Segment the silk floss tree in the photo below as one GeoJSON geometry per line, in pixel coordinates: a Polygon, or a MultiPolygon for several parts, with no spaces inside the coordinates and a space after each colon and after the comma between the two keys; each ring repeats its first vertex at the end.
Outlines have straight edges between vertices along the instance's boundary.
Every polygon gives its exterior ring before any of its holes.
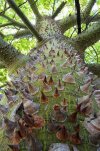
{"type": "MultiPolygon", "coordinates": [[[[2,137],[1,150],[7,150],[8,148],[14,151],[30,150],[35,151],[55,151],[56,148],[70,151],[71,147],[75,150],[85,151],[96,150],[96,148],[100,143],[100,116],[99,112],[100,104],[100,90],[97,90],[93,83],[96,77],[90,70],[99,74],[99,65],[94,68],[87,67],[84,62],[84,50],[98,41],[100,37],[100,19],[99,15],[92,20],[94,23],[85,31],[72,38],[64,37],[64,32],[77,24],[77,15],[72,15],[60,20],[55,20],[55,18],[60,12],[66,4],[66,2],[62,2],[55,12],[51,16],[41,15],[37,7],[36,2],[29,0],[27,1],[36,17],[36,23],[34,27],[29,20],[13,0],[7,0],[8,5],[12,8],[24,23],[20,23],[5,15],[5,12],[1,13],[0,15],[9,21],[8,25],[11,24],[17,27],[24,28],[23,30],[17,32],[14,36],[14,38],[18,38],[29,35],[35,37],[37,41],[36,47],[33,48],[27,55],[23,55],[10,44],[3,40],[2,35],[0,37],[0,60],[2,67],[6,67],[9,72],[9,79],[4,89],[1,88],[3,95],[0,106],[0,111],[2,114],[2,122],[1,135],[3,131],[6,136],[2,137]],[[95,147],[92,147],[92,143],[95,147]]],[[[87,4],[85,10],[80,14],[81,22],[86,24],[86,19],[87,17],[91,18],[90,12],[95,3],[95,0],[90,0],[87,4]]]]}

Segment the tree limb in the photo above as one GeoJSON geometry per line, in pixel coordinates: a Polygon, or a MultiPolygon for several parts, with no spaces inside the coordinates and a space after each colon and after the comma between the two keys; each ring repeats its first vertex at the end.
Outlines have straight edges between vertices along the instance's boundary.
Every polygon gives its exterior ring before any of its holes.
{"type": "Polygon", "coordinates": [[[35,34],[34,35],[38,41],[42,41],[43,39],[42,38],[34,28],[30,21],[28,19],[18,7],[14,1],[12,0],[7,0],[7,1],[11,7],[13,10],[14,8],[14,10],[17,14],[22,20],[30,31],[33,33],[31,34],[35,34]]]}
{"type": "Polygon", "coordinates": [[[52,10],[52,15],[53,15],[55,7],[56,0],[54,0],[52,10]]]}
{"type": "MultiPolygon", "coordinates": [[[[74,15],[70,15],[66,17],[66,18],[59,21],[59,23],[61,27],[63,33],[67,30],[75,25],[76,25],[77,21],[76,23],[76,14],[74,15]]],[[[84,22],[85,22],[86,19],[89,15],[93,6],[94,6],[95,2],[95,0],[89,0],[89,1],[86,7],[82,13],[81,14],[81,21],[84,22]]]]}
{"type": "MultiPolygon", "coordinates": [[[[4,27],[8,26],[6,27],[11,26],[15,26],[20,28],[24,28],[23,27],[15,23],[13,23],[7,22],[9,23],[1,24],[0,23],[0,28],[4,27]]],[[[26,27],[25,26],[25,28],[26,28],[26,27]]]]}
{"type": "Polygon", "coordinates": [[[84,18],[86,18],[90,13],[96,1],[97,0],[89,0],[89,1],[86,7],[82,13],[84,18]]]}
{"type": "Polygon", "coordinates": [[[99,59],[98,54],[95,48],[93,47],[95,46],[91,46],[93,51],[95,52],[97,64],[99,61],[99,59]]]}
{"type": "MultiPolygon", "coordinates": [[[[4,14],[9,8],[10,10],[10,6],[6,8],[1,12],[0,13],[4,14]]],[[[18,7],[20,7],[26,3],[28,1],[26,0],[26,1],[18,5],[18,7]]]]}
{"type": "Polygon", "coordinates": [[[5,27],[10,25],[14,25],[11,23],[6,23],[4,24],[0,24],[0,28],[5,27]]]}
{"type": "MultiPolygon", "coordinates": [[[[14,38],[20,38],[30,36],[34,35],[29,31],[31,30],[26,29],[24,30],[18,31],[14,36],[14,38]],[[22,34],[22,35],[21,36],[21,34],[22,34]]],[[[83,23],[89,24],[91,22],[96,22],[100,20],[100,15],[97,15],[93,16],[89,16],[86,20],[85,19],[83,23]]]]}
{"type": "Polygon", "coordinates": [[[86,64],[88,67],[89,71],[94,73],[94,74],[99,76],[100,78],[100,64],[86,64]]]}
{"type": "Polygon", "coordinates": [[[16,26],[20,27],[21,28],[25,28],[27,27],[23,24],[18,22],[7,16],[3,14],[0,14],[0,16],[6,19],[11,23],[16,26]]]}
{"type": "Polygon", "coordinates": [[[97,14],[97,15],[87,17],[86,20],[83,21],[83,23],[89,24],[91,22],[96,22],[100,20],[100,15],[97,14]]]}
{"type": "Polygon", "coordinates": [[[27,30],[22,30],[17,32],[17,33],[13,35],[15,39],[16,38],[21,38],[29,36],[31,36],[32,38],[33,34],[29,31],[31,30],[25,29],[27,30]]]}
{"type": "Polygon", "coordinates": [[[14,66],[16,66],[14,65],[19,63],[19,60],[21,65],[21,63],[24,58],[24,57],[27,58],[25,56],[19,52],[12,46],[3,40],[1,36],[0,37],[0,63],[2,63],[2,65],[8,68],[10,68],[14,66]]]}
{"type": "Polygon", "coordinates": [[[41,14],[40,14],[38,9],[36,5],[36,4],[37,3],[32,0],[28,0],[28,4],[29,3],[31,8],[37,19],[41,19],[42,18],[41,14]]]}
{"type": "MultiPolygon", "coordinates": [[[[24,29],[26,30],[21,30],[17,32],[17,33],[13,35],[15,39],[16,38],[21,38],[29,36],[33,36],[33,34],[29,31],[31,30],[24,29]]],[[[91,21],[96,21],[100,20],[100,16],[98,15],[97,14],[94,18],[91,16],[90,15],[88,20],[87,18],[88,22],[91,21]]]]}
{"type": "Polygon", "coordinates": [[[81,32],[81,18],[80,9],[80,5],[79,0],[75,0],[75,5],[77,12],[77,22],[78,30],[78,34],[82,33],[81,32]]]}
{"type": "Polygon", "coordinates": [[[52,20],[53,19],[60,13],[64,6],[65,6],[66,2],[62,2],[58,8],[57,9],[52,16],[52,20]]]}
{"type": "Polygon", "coordinates": [[[95,23],[89,27],[86,31],[84,31],[79,35],[77,37],[73,38],[71,44],[81,53],[82,52],[88,47],[92,45],[98,41],[99,39],[100,41],[100,21],[97,23],[95,23]]]}

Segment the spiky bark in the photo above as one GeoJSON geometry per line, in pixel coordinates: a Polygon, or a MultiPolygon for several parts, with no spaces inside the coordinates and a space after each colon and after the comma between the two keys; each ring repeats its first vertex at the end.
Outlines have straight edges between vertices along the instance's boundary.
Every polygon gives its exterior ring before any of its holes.
{"type": "MultiPolygon", "coordinates": [[[[92,113],[95,111],[94,106],[94,101],[92,101],[92,95],[94,99],[94,87],[90,84],[95,80],[95,76],[90,73],[77,52],[80,49],[76,47],[77,40],[73,42],[72,39],[68,38],[63,35],[60,27],[58,23],[53,19],[59,12],[57,11],[54,16],[39,17],[39,11],[35,11],[39,19],[36,25],[36,30],[22,12],[12,0],[7,0],[11,6],[19,16],[25,24],[32,34],[34,34],[37,40],[37,44],[35,48],[32,49],[28,55],[29,60],[22,64],[24,56],[17,51],[10,45],[9,45],[1,39],[1,43],[0,58],[3,63],[8,67],[16,69],[15,74],[10,75],[10,80],[7,84],[7,86],[4,91],[7,99],[7,111],[5,105],[0,107],[4,119],[4,123],[5,133],[11,143],[9,147],[15,150],[24,150],[19,147],[24,146],[20,144],[24,139],[26,142],[24,148],[25,151],[26,149],[34,151],[48,150],[48,146],[53,142],[53,139],[58,142],[58,140],[62,142],[70,141],[70,143],[78,145],[81,144],[81,139],[79,135],[80,128],[83,129],[82,119],[85,119],[85,116],[90,119],[85,124],[91,124],[91,122],[99,123],[94,120],[100,119],[92,113]],[[77,121],[81,123],[80,126],[75,126],[77,121]],[[68,128],[68,133],[66,128],[69,124],[73,129],[68,128]],[[16,62],[18,66],[21,65],[21,68],[16,68],[16,62]],[[14,121],[10,121],[10,114],[14,121]],[[91,115],[93,114],[93,119],[91,121],[91,115]],[[37,140],[37,134],[40,141],[37,140]],[[48,81],[45,79],[49,77],[48,81]],[[48,130],[52,132],[51,135],[48,130]],[[45,91],[48,94],[44,94],[45,91]],[[54,138],[54,132],[56,133],[54,138]],[[43,144],[41,145],[40,140],[43,144]],[[75,130],[75,133],[72,131],[75,130]],[[8,118],[5,117],[8,116],[8,118]]],[[[89,139],[87,131],[82,131],[82,138],[87,140],[89,139]]],[[[91,133],[100,131],[99,125],[94,126],[95,130],[91,133]]],[[[81,38],[77,37],[76,39],[83,41],[82,37],[81,38]]],[[[86,41],[89,37],[84,34],[83,38],[87,37],[86,41]]],[[[82,147],[87,148],[86,146],[84,146],[82,141],[82,147]]],[[[87,125],[86,130],[90,131],[87,125]]],[[[32,0],[27,0],[31,4],[32,0]]],[[[88,148],[88,151],[92,149],[88,148]]],[[[95,32],[99,30],[95,30],[95,32]]],[[[34,7],[31,8],[34,9],[34,7]]],[[[99,28],[99,26],[96,27],[99,28]]]]}

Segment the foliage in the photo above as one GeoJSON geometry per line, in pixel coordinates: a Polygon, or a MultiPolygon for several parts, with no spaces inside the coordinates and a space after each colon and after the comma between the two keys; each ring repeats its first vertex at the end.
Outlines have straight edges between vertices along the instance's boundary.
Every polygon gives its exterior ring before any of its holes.
{"type": "Polygon", "coordinates": [[[27,54],[33,47],[34,49],[34,47],[36,43],[35,39],[31,38],[25,38],[21,39],[17,39],[12,42],[12,44],[16,49],[20,50],[23,54],[27,54]]]}
{"type": "Polygon", "coordinates": [[[7,79],[6,78],[7,71],[4,69],[0,69],[0,86],[1,86],[5,83],[7,79]]]}
{"type": "Polygon", "coordinates": [[[87,50],[86,48],[85,59],[86,63],[100,63],[100,46],[99,42],[97,43],[93,46],[88,48],[87,50]]]}

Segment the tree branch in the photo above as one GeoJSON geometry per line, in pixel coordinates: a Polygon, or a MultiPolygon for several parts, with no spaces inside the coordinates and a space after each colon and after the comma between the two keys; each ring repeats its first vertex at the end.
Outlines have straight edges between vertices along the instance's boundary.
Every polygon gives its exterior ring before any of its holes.
{"type": "Polygon", "coordinates": [[[87,5],[82,14],[83,14],[83,17],[86,18],[90,13],[96,1],[97,0],[89,0],[88,4],[87,5]]]}
{"type": "Polygon", "coordinates": [[[17,33],[13,35],[15,39],[16,38],[21,38],[29,36],[31,36],[32,38],[33,34],[29,31],[31,30],[25,29],[27,30],[22,30],[17,32],[17,33]]]}
{"type": "Polygon", "coordinates": [[[100,64],[86,64],[88,67],[89,71],[94,73],[94,74],[99,76],[100,78],[100,64]]]}
{"type": "Polygon", "coordinates": [[[99,59],[98,54],[95,48],[93,47],[95,46],[91,46],[93,51],[95,52],[97,64],[99,61],[99,59]]]}
{"type": "MultiPolygon", "coordinates": [[[[70,15],[66,17],[66,18],[59,21],[61,28],[63,33],[70,28],[77,24],[76,19],[76,14],[74,15],[70,15]]],[[[94,6],[95,2],[95,0],[89,0],[89,1],[86,7],[82,13],[81,14],[81,21],[84,22],[85,22],[86,19],[89,15],[93,6],[94,6]]]]}
{"type": "MultiPolygon", "coordinates": [[[[10,7],[5,8],[1,13],[0,11],[0,13],[4,14],[9,8],[10,10],[10,7]]],[[[18,5],[18,7],[20,7],[26,3],[28,1],[26,0],[26,1],[18,5]]]]}
{"type": "MultiPolygon", "coordinates": [[[[9,22],[2,25],[0,25],[0,27],[3,27],[11,25],[15,26],[19,26],[20,27],[21,26],[23,29],[25,27],[26,28],[26,26],[24,24],[20,23],[22,25],[19,25],[19,22],[18,24],[14,23],[15,21],[7,16],[3,14],[2,16],[3,16],[10,21],[13,21],[13,23],[9,23],[9,22]],[[22,26],[23,26],[24,27],[22,27],[22,26]]],[[[31,31],[26,29],[25,32],[24,30],[20,32],[20,31],[14,35],[14,38],[19,38],[27,36],[32,36],[32,33],[30,32],[31,31]],[[21,35],[22,32],[22,37],[21,35]]],[[[100,20],[100,15],[98,14],[94,15],[96,16],[90,16],[87,18],[86,19],[85,21],[84,19],[84,23],[89,24],[90,22],[94,22],[100,20]]]]}
{"type": "Polygon", "coordinates": [[[93,15],[95,16],[90,16],[86,18],[87,19],[82,22],[88,24],[91,22],[96,22],[100,20],[100,15],[93,15]]]}
{"type": "Polygon", "coordinates": [[[54,19],[61,11],[64,7],[66,3],[67,2],[62,2],[58,8],[57,9],[52,16],[52,19],[54,19]]]}
{"type": "Polygon", "coordinates": [[[77,12],[77,22],[78,30],[78,34],[82,33],[81,32],[81,18],[80,9],[80,5],[79,0],[75,0],[75,5],[77,12]]]}
{"type": "Polygon", "coordinates": [[[14,1],[12,0],[7,0],[7,1],[11,7],[13,10],[14,8],[14,10],[17,14],[22,20],[30,31],[33,33],[31,34],[35,34],[34,35],[37,39],[38,41],[42,41],[43,39],[42,38],[34,28],[30,21],[28,19],[22,12],[18,7],[14,1]]]}
{"type": "Polygon", "coordinates": [[[55,7],[56,0],[54,0],[52,10],[52,15],[53,15],[55,7]]]}
{"type": "Polygon", "coordinates": [[[28,4],[29,3],[31,8],[37,19],[41,19],[42,18],[41,14],[40,14],[38,9],[36,5],[36,4],[37,3],[32,0],[28,0],[28,4]]]}
{"type": "Polygon", "coordinates": [[[10,25],[14,25],[11,23],[6,23],[4,24],[0,24],[0,28],[5,27],[10,25]]]}
{"type": "Polygon", "coordinates": [[[82,52],[88,47],[92,45],[98,41],[99,39],[100,41],[100,21],[97,23],[95,23],[89,27],[86,31],[84,31],[79,35],[71,40],[73,41],[71,42],[74,47],[81,53],[82,52]]]}
{"type": "Polygon", "coordinates": [[[7,16],[3,14],[0,14],[0,16],[6,19],[11,23],[16,26],[21,28],[25,28],[27,27],[23,24],[18,22],[7,16]]]}
{"type": "Polygon", "coordinates": [[[21,62],[26,59],[26,57],[15,49],[15,48],[3,40],[1,36],[0,37],[0,63],[2,63],[2,65],[10,69],[11,68],[12,68],[17,65],[19,65],[17,64],[21,65],[21,62]]]}

